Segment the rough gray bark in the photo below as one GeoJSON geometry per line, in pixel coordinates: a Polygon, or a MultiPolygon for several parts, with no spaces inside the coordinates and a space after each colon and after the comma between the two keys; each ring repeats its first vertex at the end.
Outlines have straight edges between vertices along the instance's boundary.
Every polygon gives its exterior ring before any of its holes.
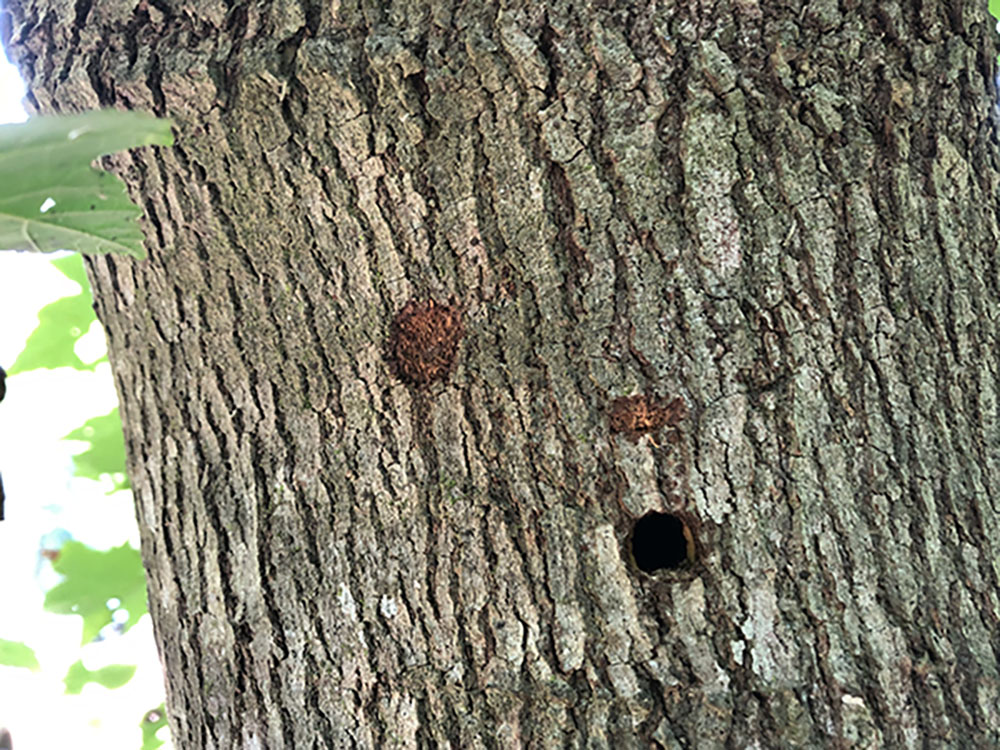
{"type": "Polygon", "coordinates": [[[995,35],[984,2],[655,3],[469,3],[239,2],[7,0],[9,42],[41,113],[117,105],[175,117],[178,145],[109,159],[146,208],[148,262],[96,257],[89,265],[120,394],[155,628],[167,675],[171,729],[179,748],[588,747],[992,747],[1000,743],[998,273],[995,35]],[[394,315],[410,299],[455,297],[465,308],[465,337],[450,381],[415,389],[394,377],[383,347],[394,315]],[[648,509],[679,513],[696,536],[696,560],[675,571],[640,573],[628,549],[631,526],[648,509]],[[673,442],[663,433],[634,442],[609,432],[608,406],[616,397],[642,392],[684,399],[688,410],[673,442]]]}

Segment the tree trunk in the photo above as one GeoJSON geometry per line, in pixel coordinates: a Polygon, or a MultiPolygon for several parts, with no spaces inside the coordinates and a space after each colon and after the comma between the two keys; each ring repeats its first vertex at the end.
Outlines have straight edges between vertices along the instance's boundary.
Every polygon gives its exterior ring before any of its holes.
{"type": "Polygon", "coordinates": [[[636,748],[993,747],[1000,743],[1000,427],[998,423],[998,161],[994,127],[996,38],[984,1],[758,3],[572,3],[292,2],[8,0],[5,27],[39,113],[117,106],[174,117],[177,145],[107,158],[145,208],[149,261],[95,257],[88,264],[121,401],[153,620],[166,675],[171,730],[178,748],[636,748]]]}

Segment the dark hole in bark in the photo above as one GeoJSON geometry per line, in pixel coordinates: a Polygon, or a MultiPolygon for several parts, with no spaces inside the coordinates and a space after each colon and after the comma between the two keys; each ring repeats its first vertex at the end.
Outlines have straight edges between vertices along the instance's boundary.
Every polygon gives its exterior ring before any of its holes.
{"type": "Polygon", "coordinates": [[[632,552],[639,569],[647,573],[651,573],[662,569],[678,569],[693,556],[693,539],[690,531],[679,517],[669,514],[650,512],[638,520],[634,526],[631,539],[632,552]]]}

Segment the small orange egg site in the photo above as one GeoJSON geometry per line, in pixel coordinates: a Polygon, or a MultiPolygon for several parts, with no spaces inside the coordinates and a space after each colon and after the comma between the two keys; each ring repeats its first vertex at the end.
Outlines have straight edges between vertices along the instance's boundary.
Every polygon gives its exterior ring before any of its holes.
{"type": "Polygon", "coordinates": [[[439,304],[432,299],[422,300],[409,300],[397,314],[392,323],[389,344],[389,358],[394,374],[406,383],[419,386],[446,379],[454,365],[460,342],[464,332],[461,307],[453,297],[447,304],[439,304]]]}
{"type": "Polygon", "coordinates": [[[682,398],[676,398],[668,403],[663,403],[655,397],[644,394],[616,398],[611,404],[609,415],[609,426],[612,432],[624,434],[631,442],[636,443],[641,435],[653,433],[665,426],[669,428],[676,427],[687,415],[687,408],[682,398]]]}

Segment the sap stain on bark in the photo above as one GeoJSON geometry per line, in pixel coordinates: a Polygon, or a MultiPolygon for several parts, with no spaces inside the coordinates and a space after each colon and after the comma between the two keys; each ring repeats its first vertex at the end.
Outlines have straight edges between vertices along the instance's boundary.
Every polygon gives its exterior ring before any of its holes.
{"type": "Polygon", "coordinates": [[[637,442],[641,435],[653,433],[665,426],[673,428],[688,414],[683,398],[676,398],[665,404],[655,397],[645,394],[631,396],[615,398],[610,407],[609,422],[611,432],[624,434],[633,443],[637,442]]]}
{"type": "Polygon", "coordinates": [[[453,366],[463,333],[462,310],[453,297],[447,304],[440,304],[431,299],[421,301],[410,300],[397,314],[392,324],[389,342],[389,360],[395,375],[405,382],[414,385],[425,385],[434,381],[446,379],[453,366]]]}

